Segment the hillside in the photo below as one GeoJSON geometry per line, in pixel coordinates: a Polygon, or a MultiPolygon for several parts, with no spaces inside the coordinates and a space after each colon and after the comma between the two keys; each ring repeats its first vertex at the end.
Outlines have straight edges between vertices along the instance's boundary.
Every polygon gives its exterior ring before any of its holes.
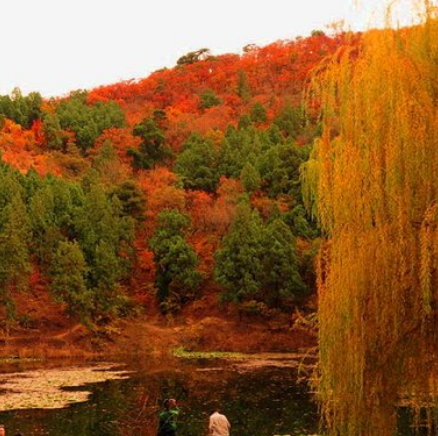
{"type": "Polygon", "coordinates": [[[3,162],[0,168],[0,258],[1,327],[6,335],[32,331],[54,332],[80,322],[95,332],[109,331],[108,327],[120,319],[189,322],[198,322],[209,315],[219,319],[289,327],[292,313],[312,304],[315,285],[313,259],[318,243],[318,228],[306,213],[301,196],[300,165],[307,160],[313,140],[319,133],[318,104],[304,110],[302,101],[313,70],[339,49],[346,39],[342,34],[332,37],[316,31],[311,37],[276,42],[265,47],[246,46],[241,54],[212,55],[206,48],[183,55],[174,68],[160,70],[141,80],[124,82],[87,91],[73,91],[69,96],[44,101],[37,92],[24,96],[17,90],[10,96],[0,96],[0,146],[3,162]]]}

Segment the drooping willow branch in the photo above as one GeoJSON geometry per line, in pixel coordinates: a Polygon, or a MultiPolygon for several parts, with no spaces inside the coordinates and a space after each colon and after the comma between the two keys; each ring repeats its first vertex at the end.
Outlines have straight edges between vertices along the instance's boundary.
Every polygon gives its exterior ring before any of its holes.
{"type": "Polygon", "coordinates": [[[436,379],[438,348],[437,320],[438,296],[438,143],[438,85],[436,80],[438,68],[438,24],[428,3],[423,9],[427,12],[422,23],[409,28],[368,31],[345,48],[316,74],[311,93],[320,101],[322,114],[322,134],[303,173],[304,191],[309,208],[315,213],[327,238],[320,255],[318,278],[319,298],[319,369],[318,392],[327,428],[331,435],[392,435],[396,426],[396,409],[399,399],[408,396],[411,405],[438,394],[436,379]]]}

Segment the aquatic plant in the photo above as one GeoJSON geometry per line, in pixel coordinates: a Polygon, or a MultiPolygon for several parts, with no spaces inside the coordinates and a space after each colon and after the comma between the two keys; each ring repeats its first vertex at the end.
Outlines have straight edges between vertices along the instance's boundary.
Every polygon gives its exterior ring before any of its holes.
{"type": "Polygon", "coordinates": [[[231,352],[225,352],[217,351],[211,352],[193,351],[189,351],[182,347],[176,347],[172,352],[174,356],[179,358],[196,359],[202,359],[225,358],[241,358],[245,356],[245,355],[241,353],[231,352]]]}
{"type": "Polygon", "coordinates": [[[36,408],[41,409],[62,408],[75,403],[87,401],[91,393],[88,389],[67,390],[64,388],[84,386],[93,383],[99,383],[107,380],[120,379],[128,377],[127,372],[118,370],[112,365],[98,365],[91,367],[74,367],[55,369],[42,369],[24,372],[3,374],[0,381],[2,392],[0,403],[0,411],[36,408]]]}

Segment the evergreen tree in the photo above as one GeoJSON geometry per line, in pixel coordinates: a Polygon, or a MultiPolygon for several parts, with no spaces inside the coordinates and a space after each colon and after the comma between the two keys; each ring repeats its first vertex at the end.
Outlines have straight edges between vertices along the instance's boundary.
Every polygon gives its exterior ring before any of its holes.
{"type": "Polygon", "coordinates": [[[288,212],[284,214],[283,218],[286,224],[288,225],[295,236],[310,239],[317,237],[319,231],[316,224],[309,218],[303,205],[304,204],[298,203],[293,209],[288,212]]]}
{"type": "Polygon", "coordinates": [[[43,125],[42,127],[45,138],[46,143],[49,148],[55,150],[62,150],[64,147],[64,138],[65,136],[60,123],[59,118],[56,113],[50,112],[45,112],[43,118],[43,125]]]}
{"type": "Polygon", "coordinates": [[[250,193],[259,189],[261,185],[261,178],[259,173],[255,167],[251,163],[247,162],[244,166],[240,175],[240,180],[242,184],[246,191],[250,193]]]}
{"type": "Polygon", "coordinates": [[[262,267],[262,225],[261,220],[257,212],[253,211],[248,203],[245,202],[238,205],[234,221],[229,232],[223,239],[221,248],[216,252],[215,259],[215,275],[217,282],[225,288],[224,298],[236,302],[242,302],[246,296],[254,296],[260,291],[262,284],[260,275],[262,267]]]}
{"type": "Polygon", "coordinates": [[[75,238],[77,234],[74,225],[79,212],[83,208],[84,200],[84,193],[81,187],[75,184],[60,178],[52,178],[48,180],[48,190],[52,192],[53,198],[53,211],[55,223],[61,230],[65,234],[71,239],[75,238]]]}
{"type": "Polygon", "coordinates": [[[42,98],[39,93],[33,92],[24,97],[19,88],[16,88],[12,91],[11,96],[7,95],[0,96],[0,116],[10,119],[16,123],[21,125],[24,129],[29,129],[35,120],[41,117],[41,112],[42,98]]]}
{"type": "MultiPolygon", "coordinates": [[[[103,102],[99,102],[92,104],[87,104],[87,93],[84,91],[77,91],[71,94],[69,98],[61,101],[56,107],[56,112],[61,128],[74,132],[76,137],[76,144],[84,153],[93,147],[95,141],[104,130],[113,127],[123,127],[125,123],[125,116],[119,105],[115,101],[103,102]]],[[[57,122],[53,118],[52,125],[56,131],[57,122]]]]}
{"type": "Polygon", "coordinates": [[[238,78],[237,89],[237,93],[242,100],[246,103],[251,100],[251,89],[249,85],[246,72],[243,70],[238,70],[238,78]]]}
{"type": "Polygon", "coordinates": [[[14,197],[18,196],[24,199],[26,193],[23,187],[21,182],[23,181],[22,177],[19,172],[7,164],[0,161],[0,211],[4,208],[11,202],[14,197]]]}
{"type": "Polygon", "coordinates": [[[138,221],[143,221],[146,207],[146,201],[143,193],[134,180],[126,180],[111,191],[110,197],[115,197],[119,200],[123,216],[128,216],[138,221]]]}
{"type": "Polygon", "coordinates": [[[100,241],[96,246],[92,264],[90,266],[90,277],[88,282],[92,284],[94,313],[99,316],[103,314],[108,315],[117,315],[119,311],[125,303],[123,288],[119,283],[125,272],[124,266],[116,252],[114,247],[110,245],[107,241],[100,241]]]}
{"type": "Polygon", "coordinates": [[[268,135],[269,141],[272,145],[278,145],[283,144],[285,143],[285,139],[279,127],[275,124],[271,124],[268,130],[266,131],[268,135]]]}
{"type": "Polygon", "coordinates": [[[244,114],[239,118],[238,127],[239,130],[245,129],[249,128],[252,124],[252,122],[250,117],[248,114],[244,114]]]}
{"type": "Polygon", "coordinates": [[[298,108],[288,104],[278,113],[274,120],[274,124],[277,125],[286,137],[291,137],[295,138],[302,130],[304,125],[305,118],[304,117],[304,112],[302,108],[298,108]]]}
{"type": "Polygon", "coordinates": [[[133,259],[134,222],[130,216],[124,216],[120,202],[107,196],[101,185],[92,182],[85,194],[83,207],[78,210],[75,222],[75,228],[78,241],[83,252],[84,258],[88,268],[88,272],[86,276],[86,286],[92,293],[92,298],[94,309],[93,315],[98,316],[104,314],[113,309],[117,311],[122,289],[117,283],[126,277],[132,265],[133,259]]]}
{"type": "Polygon", "coordinates": [[[175,210],[161,212],[158,216],[157,227],[149,244],[154,253],[154,259],[156,266],[156,279],[155,283],[158,293],[158,299],[163,312],[176,311],[187,301],[194,298],[197,289],[201,280],[201,275],[196,269],[199,261],[198,256],[192,247],[185,241],[184,234],[190,222],[188,217],[175,210]]]}
{"type": "Polygon", "coordinates": [[[89,320],[93,306],[91,293],[87,289],[85,277],[87,273],[86,263],[81,248],[77,242],[72,242],[64,241],[59,243],[58,247],[55,253],[51,270],[51,290],[56,299],[66,303],[70,314],[77,315],[85,322],[89,320]]]}
{"type": "Polygon", "coordinates": [[[218,151],[211,140],[206,139],[198,134],[192,134],[185,144],[183,152],[178,155],[175,164],[175,171],[181,176],[185,187],[191,189],[199,189],[208,192],[215,192],[219,183],[218,162],[218,151]]]}
{"type": "Polygon", "coordinates": [[[23,178],[21,176],[20,183],[23,188],[24,188],[23,197],[26,204],[28,204],[30,200],[37,191],[43,186],[43,182],[42,178],[36,171],[32,166],[23,178]]]}
{"type": "Polygon", "coordinates": [[[276,197],[282,194],[287,194],[293,196],[296,202],[301,200],[300,167],[304,162],[303,153],[299,147],[293,144],[282,144],[271,147],[260,156],[257,166],[261,175],[263,186],[271,197],[276,197]]]}
{"type": "Polygon", "coordinates": [[[212,107],[216,106],[222,103],[221,99],[217,96],[213,90],[209,89],[205,90],[200,96],[199,106],[198,104],[199,109],[208,109],[212,107]]]}
{"type": "Polygon", "coordinates": [[[165,146],[165,136],[162,130],[157,125],[154,120],[145,118],[141,123],[135,125],[133,131],[133,135],[139,137],[142,141],[139,149],[129,148],[127,153],[132,157],[134,169],[151,169],[156,163],[160,162],[166,158],[171,156],[172,152],[169,148],[165,146]]]}
{"type": "Polygon", "coordinates": [[[255,165],[259,156],[262,152],[263,146],[259,133],[255,128],[251,127],[237,130],[233,127],[228,129],[219,152],[219,173],[228,177],[239,178],[241,172],[246,163],[250,163],[255,165]]]}
{"type": "Polygon", "coordinates": [[[8,335],[11,322],[15,319],[15,306],[13,296],[14,293],[24,288],[27,284],[27,279],[31,269],[29,257],[28,244],[30,233],[28,217],[25,206],[20,196],[16,192],[10,203],[1,211],[0,252],[0,300],[6,311],[6,331],[8,335]]]}
{"type": "Polygon", "coordinates": [[[51,264],[52,257],[60,241],[64,239],[61,233],[60,229],[56,223],[55,214],[55,202],[53,192],[50,185],[46,185],[44,188],[40,188],[33,196],[30,200],[29,207],[29,214],[32,232],[32,247],[33,253],[43,268],[51,264]]]}
{"type": "Polygon", "coordinates": [[[270,222],[263,231],[262,242],[262,260],[261,258],[263,291],[261,295],[261,299],[271,306],[277,307],[288,302],[295,301],[306,293],[306,287],[301,278],[299,272],[299,263],[296,248],[295,239],[290,229],[281,219],[277,218],[270,222]]]}
{"type": "Polygon", "coordinates": [[[210,55],[210,49],[206,48],[202,48],[200,49],[192,52],[188,52],[188,53],[180,57],[177,61],[177,65],[179,66],[192,64],[199,61],[207,59],[210,55]]]}
{"type": "Polygon", "coordinates": [[[259,102],[256,102],[252,107],[250,113],[251,120],[256,123],[265,123],[267,120],[267,112],[263,105],[259,102]]]}
{"type": "Polygon", "coordinates": [[[41,108],[43,101],[41,94],[37,92],[30,92],[25,98],[27,109],[27,122],[24,127],[30,128],[35,120],[40,119],[42,115],[42,111],[41,108]]]}

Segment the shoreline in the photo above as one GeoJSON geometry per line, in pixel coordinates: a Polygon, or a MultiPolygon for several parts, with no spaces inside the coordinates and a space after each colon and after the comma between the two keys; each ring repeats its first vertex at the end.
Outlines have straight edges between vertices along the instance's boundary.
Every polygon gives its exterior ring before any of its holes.
{"type": "Polygon", "coordinates": [[[60,332],[38,334],[32,333],[9,337],[0,342],[0,363],[7,360],[12,362],[22,361],[78,358],[86,360],[119,359],[124,356],[138,355],[151,356],[170,356],[176,348],[186,352],[209,353],[234,353],[249,354],[272,353],[307,353],[316,347],[316,335],[311,331],[295,328],[281,328],[273,329],[268,326],[260,326],[260,322],[241,323],[214,317],[208,317],[198,320],[187,320],[183,323],[166,324],[161,320],[151,320],[142,318],[119,321],[116,325],[104,332],[94,332],[79,323],[60,332]]]}

